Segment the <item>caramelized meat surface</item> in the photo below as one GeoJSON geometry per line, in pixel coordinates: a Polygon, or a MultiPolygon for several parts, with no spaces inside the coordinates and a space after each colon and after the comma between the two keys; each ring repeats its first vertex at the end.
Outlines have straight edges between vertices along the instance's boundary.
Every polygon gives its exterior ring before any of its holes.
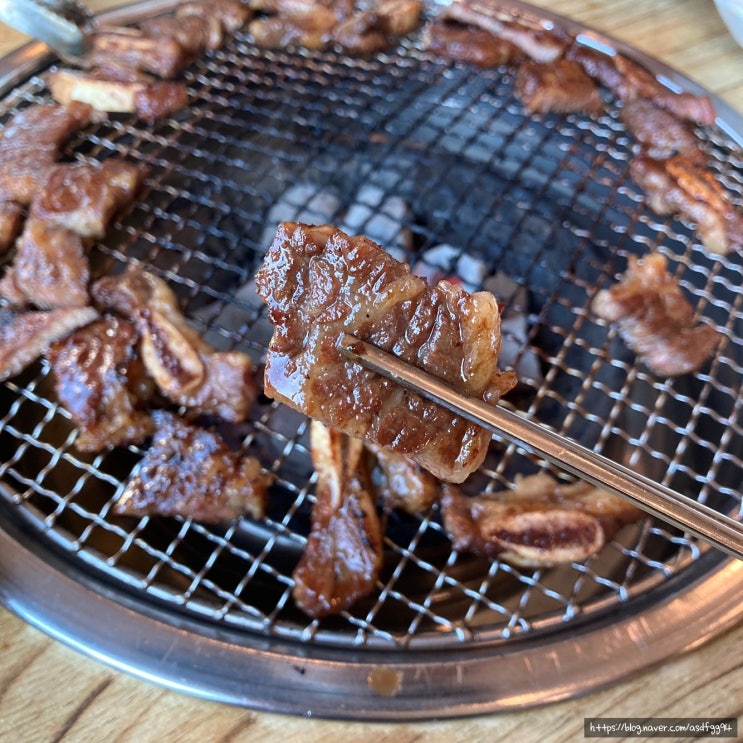
{"type": "Polygon", "coordinates": [[[141,442],[153,433],[152,416],[144,409],[152,391],[135,350],[137,332],[132,322],[106,315],[51,345],[46,355],[54,374],[57,397],[79,429],[76,445],[80,451],[99,451],[106,447],[141,442]]]}
{"type": "Polygon", "coordinates": [[[533,61],[544,63],[554,62],[564,54],[567,43],[554,31],[550,31],[540,28],[534,28],[504,20],[499,15],[498,11],[486,5],[475,2],[456,2],[450,4],[439,16],[441,20],[452,21],[484,30],[496,37],[511,43],[533,61]]]}
{"type": "Polygon", "coordinates": [[[172,35],[154,38],[141,31],[127,27],[115,27],[98,31],[90,35],[90,48],[84,59],[85,66],[91,68],[104,68],[113,66],[150,73],[162,78],[168,79],[176,76],[186,67],[190,60],[190,56],[172,35]]]}
{"type": "Polygon", "coordinates": [[[44,353],[52,342],[63,338],[73,331],[93,321],[97,316],[96,311],[89,307],[82,308],[60,309],[47,311],[24,311],[0,310],[0,381],[17,375],[44,353]]]}
{"type": "Polygon", "coordinates": [[[686,122],[647,99],[628,100],[621,109],[621,118],[636,141],[647,155],[654,158],[665,159],[680,153],[692,158],[701,158],[702,154],[696,137],[686,122]]]}
{"type": "Polygon", "coordinates": [[[461,482],[484,461],[491,437],[485,430],[342,357],[335,345],[341,332],[349,332],[449,382],[454,388],[494,403],[516,382],[513,374],[499,372],[496,367],[501,344],[499,308],[492,294],[483,291],[471,295],[445,281],[432,287],[365,237],[351,237],[331,226],[314,227],[293,223],[282,223],[256,276],[257,291],[267,306],[274,329],[267,356],[265,374],[266,394],[350,435],[405,454],[442,479],[461,482]]]}
{"type": "Polygon", "coordinates": [[[23,209],[19,204],[10,201],[0,202],[0,255],[4,254],[13,246],[15,239],[21,231],[23,220],[23,209]]]}
{"type": "Polygon", "coordinates": [[[0,134],[0,201],[12,201],[22,205],[29,204],[33,196],[46,181],[49,173],[60,156],[60,149],[74,133],[86,126],[90,119],[91,109],[87,104],[77,103],[67,106],[53,104],[34,105],[17,112],[0,134]]]}
{"type": "Polygon", "coordinates": [[[175,81],[157,81],[142,73],[109,67],[88,72],[78,70],[60,69],[51,72],[48,79],[49,88],[57,103],[68,104],[75,101],[90,105],[95,111],[109,113],[133,113],[146,121],[152,121],[169,115],[186,106],[189,100],[185,85],[175,81]]]}
{"type": "Polygon", "coordinates": [[[192,16],[196,16],[209,22],[213,19],[217,20],[221,25],[223,32],[233,33],[241,29],[248,21],[252,15],[252,11],[248,4],[244,3],[240,0],[194,0],[180,3],[176,9],[176,18],[182,19],[192,16]]]}
{"type": "Polygon", "coordinates": [[[517,61],[522,55],[521,51],[510,42],[495,36],[489,32],[479,28],[473,28],[452,23],[436,22],[427,29],[424,36],[424,48],[445,59],[473,64],[483,68],[496,67],[517,61]]]}
{"type": "Polygon", "coordinates": [[[282,49],[294,46],[302,46],[308,49],[322,49],[327,47],[332,40],[337,21],[335,14],[329,8],[319,7],[316,12],[278,15],[255,19],[249,25],[249,30],[256,44],[261,47],[273,49],[282,49]]]}
{"type": "Polygon", "coordinates": [[[59,165],[53,168],[45,185],[35,196],[30,209],[30,216],[50,226],[64,227],[85,238],[99,239],[103,237],[112,219],[133,202],[140,188],[144,174],[142,167],[117,158],[112,158],[99,163],[79,163],[59,165]]]}
{"type": "Polygon", "coordinates": [[[542,473],[517,479],[514,489],[500,493],[469,497],[450,485],[445,485],[441,506],[444,524],[457,550],[500,559],[523,567],[545,567],[582,560],[600,551],[622,526],[637,521],[642,515],[641,511],[622,499],[583,482],[567,486],[561,485],[550,476],[542,473]]]}
{"type": "Polygon", "coordinates": [[[82,239],[78,234],[62,227],[51,225],[40,219],[30,218],[26,223],[22,234],[17,243],[17,251],[13,261],[0,282],[0,295],[12,305],[18,307],[31,304],[44,309],[83,307],[89,304],[88,286],[89,278],[89,266],[82,239]]]}
{"type": "Polygon", "coordinates": [[[713,125],[717,114],[709,97],[695,95],[687,92],[677,93],[665,87],[645,68],[621,54],[610,56],[589,48],[575,44],[567,53],[568,58],[578,61],[589,75],[611,91],[624,102],[640,99],[647,99],[681,119],[696,122],[703,125],[713,125]]]}
{"type": "Polygon", "coordinates": [[[367,448],[374,454],[375,464],[371,472],[372,483],[386,510],[399,509],[411,514],[424,513],[440,496],[440,481],[429,472],[404,455],[367,443],[367,448]]]}
{"type": "Polygon", "coordinates": [[[257,393],[252,363],[247,355],[237,352],[218,352],[208,345],[187,322],[180,310],[176,297],[165,282],[153,274],[131,266],[128,271],[119,276],[104,277],[94,284],[91,291],[96,303],[105,308],[114,309],[135,322],[141,336],[141,355],[146,368],[155,381],[161,393],[173,401],[198,413],[218,416],[233,422],[244,421],[257,393]]]}
{"type": "Polygon", "coordinates": [[[159,410],[152,413],[155,429],[151,446],[135,470],[114,507],[115,514],[143,516],[153,515],[190,517],[198,521],[215,523],[238,518],[246,514],[258,519],[264,515],[268,491],[272,478],[262,470],[260,463],[253,457],[239,455],[232,451],[216,433],[194,426],[167,412],[159,410]]]}
{"type": "Polygon", "coordinates": [[[621,281],[610,288],[598,292],[592,304],[592,309],[599,317],[618,325],[620,334],[629,347],[635,351],[652,371],[663,376],[675,376],[695,371],[707,360],[721,337],[713,327],[695,322],[693,309],[683,294],[678,283],[668,272],[665,258],[659,254],[651,254],[641,259],[631,256],[628,269],[621,281]]]}
{"type": "Polygon", "coordinates": [[[670,214],[688,220],[694,224],[703,245],[712,252],[725,253],[743,249],[743,214],[729,199],[723,187],[698,159],[677,155],[665,160],[660,160],[644,155],[639,155],[630,162],[630,172],[636,183],[643,189],[649,206],[656,214],[663,215],[670,214]]]}
{"type": "Polygon", "coordinates": [[[383,552],[383,534],[367,478],[361,462],[363,443],[313,420],[311,431],[311,447],[313,463],[317,472],[316,501],[312,513],[312,527],[303,555],[293,573],[294,583],[293,596],[298,606],[313,618],[339,613],[373,591],[382,564],[383,552]]]}
{"type": "Polygon", "coordinates": [[[532,115],[536,113],[569,113],[573,112],[596,113],[602,109],[603,102],[594,82],[585,72],[579,63],[565,59],[559,59],[549,63],[526,62],[520,66],[515,83],[515,90],[528,114],[532,115]]]}

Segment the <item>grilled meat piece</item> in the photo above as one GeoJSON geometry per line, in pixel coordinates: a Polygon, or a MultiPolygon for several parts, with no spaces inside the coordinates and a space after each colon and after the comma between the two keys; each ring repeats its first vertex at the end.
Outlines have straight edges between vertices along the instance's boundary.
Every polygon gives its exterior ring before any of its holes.
{"type": "Polygon", "coordinates": [[[182,83],[173,81],[156,81],[145,74],[108,67],[87,72],[78,70],[60,69],[51,72],[48,79],[49,88],[54,98],[58,103],[67,104],[76,101],[88,104],[96,111],[110,113],[134,113],[145,121],[152,121],[169,115],[186,106],[189,100],[187,89],[182,83]]]}
{"type": "Polygon", "coordinates": [[[312,227],[294,223],[282,223],[256,276],[257,291],[266,304],[275,330],[268,349],[265,371],[266,394],[348,434],[405,454],[442,479],[462,481],[482,463],[491,439],[489,432],[344,358],[335,347],[338,336],[346,331],[442,378],[461,391],[494,403],[515,384],[515,375],[496,370],[500,344],[500,316],[496,300],[491,293],[480,292],[470,295],[446,281],[432,287],[370,240],[361,236],[351,237],[331,226],[312,227]]]}
{"type": "Polygon", "coordinates": [[[153,433],[152,419],[145,406],[153,391],[153,386],[146,376],[135,349],[138,336],[135,326],[129,321],[111,316],[105,316],[74,332],[65,338],[52,343],[46,354],[54,374],[57,397],[80,430],[75,444],[80,451],[99,451],[109,446],[141,442],[153,433]]]}
{"type": "Polygon", "coordinates": [[[133,202],[140,188],[144,175],[142,167],[118,158],[111,158],[99,163],[78,163],[57,165],[50,173],[47,183],[35,196],[30,209],[30,217],[44,222],[48,225],[63,227],[85,238],[102,239],[112,219],[133,202]]]}
{"type": "Polygon", "coordinates": [[[610,288],[600,291],[593,300],[592,309],[599,317],[618,325],[620,334],[629,347],[635,351],[652,371],[663,376],[675,376],[695,371],[707,360],[720,339],[719,333],[709,325],[696,323],[693,309],[686,299],[677,282],[667,271],[667,262],[661,254],[653,253],[641,259],[631,256],[628,269],[621,281],[610,288]]]}
{"type": "Polygon", "coordinates": [[[198,413],[218,416],[228,421],[239,422],[244,421],[257,393],[252,362],[247,355],[237,352],[217,352],[201,338],[197,331],[188,325],[180,310],[176,297],[165,282],[153,274],[131,266],[123,275],[103,277],[93,285],[91,292],[96,303],[105,308],[116,310],[134,321],[141,335],[141,356],[148,371],[154,379],[161,393],[173,401],[198,413]]]}
{"type": "Polygon", "coordinates": [[[679,118],[705,125],[713,125],[716,115],[711,99],[707,96],[700,96],[685,92],[677,93],[665,87],[646,69],[639,64],[618,53],[611,57],[590,48],[575,44],[567,52],[567,57],[580,63],[589,75],[611,91],[624,102],[640,99],[649,99],[661,108],[667,110],[679,118]]]}
{"type": "Polygon", "coordinates": [[[640,146],[643,152],[652,158],[665,159],[677,154],[682,154],[687,157],[700,160],[704,157],[697,138],[686,122],[647,99],[636,99],[625,102],[620,112],[621,118],[628,130],[640,146]]]}
{"type": "Polygon", "coordinates": [[[566,42],[558,31],[549,31],[545,29],[531,27],[502,19],[496,9],[474,2],[453,2],[439,16],[440,20],[457,22],[464,25],[482,29],[495,36],[513,44],[534,62],[548,63],[553,62],[565,54],[566,42]]]}
{"type": "Polygon", "coordinates": [[[184,19],[190,16],[197,16],[210,22],[214,19],[218,20],[224,33],[234,33],[243,28],[252,16],[252,9],[240,0],[194,0],[180,3],[176,9],[175,16],[179,19],[184,19]]]}
{"type": "Polygon", "coordinates": [[[206,49],[215,49],[222,45],[224,36],[222,25],[219,18],[205,14],[199,15],[193,13],[189,14],[162,16],[148,19],[139,24],[140,30],[153,39],[166,38],[173,38],[192,59],[206,49]]]}
{"type": "Polygon", "coordinates": [[[421,0],[379,0],[366,8],[358,10],[344,18],[333,31],[333,41],[349,53],[370,55],[385,49],[389,44],[389,37],[400,36],[412,31],[419,25],[422,8],[421,0]]]}
{"type": "Polygon", "coordinates": [[[86,68],[100,68],[114,65],[120,67],[150,73],[164,79],[174,78],[189,64],[191,57],[176,39],[171,36],[152,37],[140,30],[127,27],[109,27],[91,34],[89,50],[82,61],[86,68]]]}
{"type": "Polygon", "coordinates": [[[269,487],[273,478],[263,471],[257,458],[236,454],[225,443],[218,434],[192,425],[167,411],[157,410],[152,413],[155,429],[151,445],[134,471],[120,497],[114,505],[114,513],[122,515],[145,516],[153,515],[190,517],[197,521],[216,523],[238,518],[246,514],[256,518],[263,518],[269,487]]]}
{"type": "Polygon", "coordinates": [[[398,453],[367,443],[366,447],[374,456],[376,465],[371,472],[372,483],[386,510],[399,509],[411,514],[418,514],[426,511],[440,496],[440,481],[409,458],[398,453]]]}
{"type": "Polygon", "coordinates": [[[312,526],[304,552],[293,573],[294,582],[293,597],[298,606],[313,618],[336,614],[349,608],[357,600],[372,592],[382,565],[383,551],[383,533],[361,458],[363,443],[313,420],[311,427],[311,445],[312,459],[317,473],[316,500],[312,513],[312,526]]]}
{"type": "Polygon", "coordinates": [[[528,114],[564,113],[579,112],[591,114],[599,112],[603,106],[603,101],[594,82],[585,72],[579,63],[562,58],[549,63],[526,62],[519,67],[515,83],[515,91],[528,114]]]}
{"type": "Polygon", "coordinates": [[[45,352],[51,343],[64,337],[76,329],[94,320],[97,316],[96,310],[89,307],[43,311],[24,311],[0,310],[0,380],[4,380],[18,374],[45,352]]]}
{"type": "Polygon", "coordinates": [[[0,282],[0,295],[13,306],[20,307],[30,304],[46,309],[83,307],[89,304],[88,286],[89,278],[89,266],[82,239],[78,234],[62,227],[48,224],[43,220],[31,217],[27,221],[21,236],[17,242],[17,251],[13,261],[0,282]]]}
{"type": "Polygon", "coordinates": [[[337,24],[338,20],[334,12],[330,9],[320,5],[313,12],[271,16],[253,20],[249,25],[248,29],[255,43],[259,46],[272,49],[282,49],[294,46],[300,46],[310,49],[324,49],[329,45],[333,37],[333,31],[337,24]]]}
{"type": "Polygon", "coordinates": [[[23,220],[23,208],[17,203],[10,201],[0,201],[0,255],[4,254],[13,246],[15,239],[21,231],[23,220]]]}
{"type": "Polygon", "coordinates": [[[454,23],[437,21],[426,29],[424,36],[424,48],[433,53],[449,60],[470,63],[482,68],[495,67],[516,62],[523,56],[521,51],[509,41],[497,37],[483,29],[464,26],[454,23]]]}
{"type": "Polygon", "coordinates": [[[630,168],[631,176],[644,191],[649,207],[658,215],[670,214],[688,220],[693,223],[703,245],[712,252],[725,253],[743,249],[743,214],[729,199],[723,187],[699,159],[678,155],[665,160],[657,160],[644,154],[631,159],[630,168]]]}
{"type": "Polygon", "coordinates": [[[450,484],[444,485],[441,506],[444,526],[452,537],[455,549],[501,560],[524,567],[546,567],[582,560],[600,551],[623,526],[638,521],[643,512],[621,498],[582,482],[565,486],[543,473],[517,479],[513,491],[469,497],[450,484]]]}
{"type": "Polygon", "coordinates": [[[0,161],[2,165],[0,172],[0,201],[12,201],[24,206],[29,204],[33,196],[46,181],[49,173],[60,156],[60,149],[74,133],[86,126],[90,120],[91,108],[87,104],[75,103],[68,106],[54,104],[34,105],[17,112],[0,134],[0,161]]]}

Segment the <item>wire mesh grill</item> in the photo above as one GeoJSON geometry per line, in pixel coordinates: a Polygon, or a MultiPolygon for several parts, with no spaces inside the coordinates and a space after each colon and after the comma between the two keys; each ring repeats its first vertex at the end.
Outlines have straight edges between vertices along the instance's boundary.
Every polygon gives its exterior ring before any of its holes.
{"type": "MultiPolygon", "coordinates": [[[[217,347],[243,349],[260,364],[271,329],[250,285],[281,209],[283,219],[342,223],[353,207],[361,233],[382,217],[410,236],[410,262],[429,261],[435,245],[455,246],[442,270],[455,273],[461,259],[478,261],[487,276],[505,274],[516,288],[503,309],[526,320],[526,336],[511,338],[514,363],[525,364],[519,388],[507,403],[591,448],[727,513],[740,515],[743,425],[740,389],[743,367],[743,267],[739,256],[711,257],[700,248],[689,225],[652,215],[628,174],[631,142],[611,100],[600,117],[526,117],[514,96],[512,72],[443,64],[422,52],[416,38],[370,60],[325,53],[257,51],[240,33],[223,48],[205,55],[185,72],[193,105],[151,126],[120,116],[88,128],[69,143],[66,158],[83,160],[122,156],[149,166],[147,193],[93,250],[94,275],[115,272],[127,264],[143,264],[169,281],[194,325],[217,347]],[[590,314],[590,299],[625,270],[629,256],[659,249],[702,316],[724,336],[715,358],[700,374],[675,379],[656,379],[625,348],[612,328],[590,314]]],[[[0,389],[0,516],[18,522],[77,566],[176,615],[189,615],[256,635],[286,638],[305,644],[361,648],[477,647],[587,622],[650,592],[687,569],[700,556],[697,546],[685,536],[649,520],[625,530],[595,558],[548,570],[523,569],[454,552],[435,506],[422,516],[389,515],[384,567],[375,594],[338,617],[313,622],[293,607],[291,573],[306,542],[314,486],[305,417],[260,398],[247,424],[222,431],[231,443],[257,456],[277,477],[267,519],[209,526],[184,519],[114,517],[111,506],[143,451],[133,446],[87,456],[76,451],[74,427],[52,393],[50,370],[41,361],[0,389]]],[[[500,490],[545,466],[514,446],[494,441],[490,454],[468,487],[477,492],[500,490]]],[[[741,151],[722,132],[699,132],[718,175],[734,194],[743,192],[741,151]]],[[[18,107],[46,98],[42,71],[17,86],[3,101],[3,121],[18,107]]]]}

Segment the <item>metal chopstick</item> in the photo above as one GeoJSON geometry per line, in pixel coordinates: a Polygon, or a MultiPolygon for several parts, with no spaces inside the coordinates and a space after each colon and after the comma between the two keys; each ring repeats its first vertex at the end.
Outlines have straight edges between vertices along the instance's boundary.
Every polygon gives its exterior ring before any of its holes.
{"type": "Polygon", "coordinates": [[[337,343],[337,348],[345,356],[462,416],[542,457],[558,467],[592,484],[622,497],[654,516],[691,534],[733,557],[743,560],[743,524],[698,502],[625,467],[508,409],[490,405],[476,398],[459,394],[438,378],[401,360],[386,352],[349,334],[343,333],[337,343]]]}

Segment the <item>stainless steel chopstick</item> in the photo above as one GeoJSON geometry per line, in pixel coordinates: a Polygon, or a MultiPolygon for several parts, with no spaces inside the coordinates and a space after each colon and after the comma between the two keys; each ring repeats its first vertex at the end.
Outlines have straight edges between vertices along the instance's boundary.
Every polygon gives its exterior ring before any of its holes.
{"type": "Polygon", "coordinates": [[[478,399],[459,394],[438,378],[401,360],[386,352],[349,334],[342,334],[336,346],[345,356],[462,416],[544,458],[558,467],[592,484],[625,498],[648,513],[693,535],[732,556],[743,560],[743,524],[700,503],[627,468],[501,406],[492,406],[478,399]]]}

